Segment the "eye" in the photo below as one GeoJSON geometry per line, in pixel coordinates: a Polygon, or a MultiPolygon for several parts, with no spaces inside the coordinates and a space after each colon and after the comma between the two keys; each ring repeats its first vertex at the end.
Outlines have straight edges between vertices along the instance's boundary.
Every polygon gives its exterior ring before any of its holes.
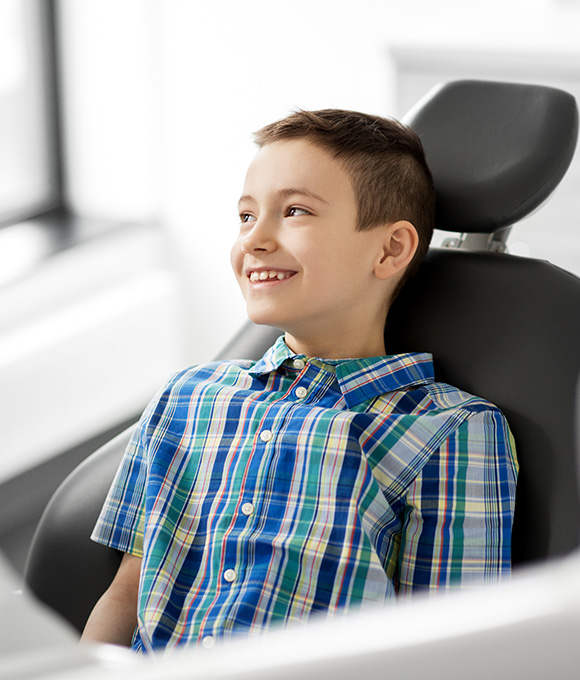
{"type": "Polygon", "coordinates": [[[256,219],[251,213],[240,213],[239,218],[240,218],[240,222],[244,224],[247,223],[256,219]]]}
{"type": "Polygon", "coordinates": [[[288,209],[285,216],[292,217],[296,216],[311,215],[310,211],[306,210],[306,209],[295,206],[293,206],[288,209]]]}

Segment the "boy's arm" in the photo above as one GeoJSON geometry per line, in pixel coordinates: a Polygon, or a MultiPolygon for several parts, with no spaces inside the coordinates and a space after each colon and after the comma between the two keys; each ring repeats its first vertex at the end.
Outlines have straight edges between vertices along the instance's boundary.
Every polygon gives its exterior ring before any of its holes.
{"type": "Polygon", "coordinates": [[[399,595],[405,597],[419,590],[433,590],[452,587],[472,587],[497,582],[511,570],[511,531],[515,501],[517,466],[513,439],[503,415],[497,410],[491,408],[473,414],[448,438],[425,466],[402,500],[404,521],[397,570],[399,595]]]}
{"type": "Polygon", "coordinates": [[[81,642],[98,642],[130,646],[137,623],[137,604],[141,558],[125,553],[116,575],[111,584],[96,604],[87,622],[81,638],[81,642]]]}

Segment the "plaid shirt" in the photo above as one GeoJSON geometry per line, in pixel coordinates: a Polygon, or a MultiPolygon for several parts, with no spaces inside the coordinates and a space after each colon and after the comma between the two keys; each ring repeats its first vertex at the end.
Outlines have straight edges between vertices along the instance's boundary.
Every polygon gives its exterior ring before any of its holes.
{"type": "Polygon", "coordinates": [[[304,621],[319,611],[330,615],[346,608],[408,596],[413,592],[458,586],[472,587],[495,582],[510,570],[510,542],[517,469],[512,437],[501,411],[487,402],[434,380],[432,360],[428,353],[346,360],[320,360],[292,354],[281,337],[259,362],[224,362],[198,366],[176,374],[148,407],[129,446],[93,534],[96,541],[143,558],[135,649],[151,650],[197,640],[210,647],[215,637],[257,632],[277,622],[304,621]]]}

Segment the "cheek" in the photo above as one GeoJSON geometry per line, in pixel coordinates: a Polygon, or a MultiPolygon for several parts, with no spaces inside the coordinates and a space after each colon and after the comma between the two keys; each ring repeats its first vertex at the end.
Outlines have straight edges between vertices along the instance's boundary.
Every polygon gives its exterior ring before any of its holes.
{"type": "Polygon", "coordinates": [[[341,252],[340,248],[336,248],[336,244],[332,243],[319,244],[317,248],[310,251],[304,256],[308,257],[310,270],[314,272],[319,278],[326,279],[333,279],[336,277],[340,277],[349,266],[350,262],[351,253],[347,251],[346,254],[341,252]]]}
{"type": "Polygon", "coordinates": [[[234,272],[237,275],[240,271],[242,266],[243,254],[241,248],[241,239],[237,238],[231,249],[230,254],[230,262],[234,272]]]}

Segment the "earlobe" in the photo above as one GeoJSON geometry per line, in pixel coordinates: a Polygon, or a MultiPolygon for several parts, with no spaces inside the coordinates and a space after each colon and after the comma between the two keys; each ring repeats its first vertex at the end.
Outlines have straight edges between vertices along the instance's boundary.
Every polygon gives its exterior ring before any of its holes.
{"type": "Polygon", "coordinates": [[[387,226],[382,244],[382,251],[379,259],[375,267],[375,275],[382,280],[390,279],[403,271],[411,261],[417,249],[419,240],[417,231],[412,223],[402,220],[391,224],[387,226]]]}

